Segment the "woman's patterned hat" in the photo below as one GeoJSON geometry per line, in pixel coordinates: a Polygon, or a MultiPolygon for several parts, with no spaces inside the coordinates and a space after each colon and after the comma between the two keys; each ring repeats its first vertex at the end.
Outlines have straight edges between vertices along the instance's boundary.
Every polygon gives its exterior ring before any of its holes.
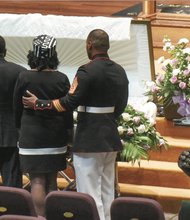
{"type": "Polygon", "coordinates": [[[34,37],[33,44],[33,50],[34,54],[36,57],[45,58],[49,58],[53,56],[56,50],[56,39],[54,37],[47,35],[40,35],[35,38],[34,37]]]}

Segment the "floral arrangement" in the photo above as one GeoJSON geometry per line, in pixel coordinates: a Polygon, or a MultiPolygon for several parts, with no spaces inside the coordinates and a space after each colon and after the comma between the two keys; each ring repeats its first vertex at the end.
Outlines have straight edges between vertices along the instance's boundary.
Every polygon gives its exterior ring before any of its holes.
{"type": "Polygon", "coordinates": [[[135,109],[130,105],[128,105],[125,110],[123,114],[120,117],[118,121],[118,129],[121,139],[123,143],[123,149],[120,156],[122,161],[125,161],[135,163],[136,160],[140,165],[140,160],[143,159],[149,159],[149,152],[152,150],[158,150],[160,151],[163,146],[166,150],[168,147],[168,145],[166,141],[156,130],[153,123],[147,118],[144,112],[141,112],[135,109]]]}
{"type": "Polygon", "coordinates": [[[155,99],[155,97],[159,103],[164,101],[168,102],[168,100],[172,100],[174,104],[178,104],[179,106],[178,111],[177,111],[180,115],[185,116],[190,115],[190,47],[188,47],[189,40],[185,38],[180,39],[176,45],[173,45],[171,41],[167,36],[163,40],[164,45],[163,50],[167,52],[170,56],[168,59],[163,56],[158,59],[158,64],[161,65],[162,72],[157,74],[155,82],[146,82],[147,92],[145,93],[151,97],[149,98],[155,99]]]}

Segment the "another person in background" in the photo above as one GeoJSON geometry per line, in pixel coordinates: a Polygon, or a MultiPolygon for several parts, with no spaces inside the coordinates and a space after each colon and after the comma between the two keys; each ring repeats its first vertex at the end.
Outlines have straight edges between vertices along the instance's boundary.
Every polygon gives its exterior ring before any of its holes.
{"type": "Polygon", "coordinates": [[[42,113],[44,109],[54,109],[55,112],[63,112],[72,110],[78,107],[78,121],[73,147],[73,159],[76,177],[77,191],[86,193],[90,195],[95,199],[101,220],[110,220],[110,206],[114,198],[115,165],[117,152],[122,149],[122,144],[118,133],[116,119],[124,110],[127,104],[128,98],[128,80],[124,69],[119,65],[110,59],[108,55],[109,43],[109,35],[103,30],[97,29],[90,32],[87,38],[86,45],[87,52],[90,62],[80,67],[77,72],[72,85],[67,95],[59,99],[52,100],[41,100],[37,94],[38,98],[34,95],[29,93],[31,97],[23,97],[23,103],[28,106],[37,110],[42,113]]]}
{"type": "Polygon", "coordinates": [[[25,70],[25,68],[14,63],[5,60],[6,52],[6,43],[4,38],[0,35],[0,172],[2,179],[2,184],[5,186],[18,187],[22,187],[22,174],[20,170],[20,166],[18,152],[17,144],[18,138],[18,132],[15,125],[13,114],[13,108],[12,104],[13,100],[13,93],[15,84],[18,76],[21,71],[25,70]]]}
{"type": "Polygon", "coordinates": [[[14,110],[16,122],[16,127],[20,130],[19,147],[19,151],[22,171],[29,174],[31,185],[31,192],[38,215],[44,216],[44,200],[46,195],[53,190],[57,190],[57,172],[66,169],[66,158],[67,146],[69,139],[69,135],[72,134],[73,122],[73,115],[72,111],[62,112],[51,112],[43,111],[39,112],[29,109],[23,109],[22,96],[26,94],[26,90],[30,90],[42,99],[57,99],[67,94],[70,87],[68,77],[64,74],[56,70],[59,63],[56,50],[56,40],[54,37],[46,35],[40,35],[33,40],[33,51],[29,51],[28,58],[28,63],[31,69],[21,73],[16,84],[14,94],[14,110]]]}

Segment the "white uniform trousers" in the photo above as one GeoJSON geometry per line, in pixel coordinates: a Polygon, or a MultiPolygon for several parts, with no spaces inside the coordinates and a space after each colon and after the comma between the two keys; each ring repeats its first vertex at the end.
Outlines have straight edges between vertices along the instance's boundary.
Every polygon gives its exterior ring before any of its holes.
{"type": "Polygon", "coordinates": [[[99,214],[101,220],[110,220],[110,210],[111,204],[114,199],[115,193],[115,165],[117,152],[107,152],[103,153],[73,153],[73,162],[75,170],[77,191],[80,192],[86,193],[92,196],[95,200],[99,214]]]}

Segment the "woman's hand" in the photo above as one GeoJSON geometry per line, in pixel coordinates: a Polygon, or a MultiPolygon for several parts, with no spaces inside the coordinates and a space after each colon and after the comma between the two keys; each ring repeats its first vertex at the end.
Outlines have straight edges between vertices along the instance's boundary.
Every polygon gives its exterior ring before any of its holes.
{"type": "Polygon", "coordinates": [[[34,109],[35,104],[38,98],[32,93],[31,92],[27,90],[28,91],[26,91],[28,96],[24,96],[23,95],[22,100],[24,107],[25,108],[34,109]]]}

